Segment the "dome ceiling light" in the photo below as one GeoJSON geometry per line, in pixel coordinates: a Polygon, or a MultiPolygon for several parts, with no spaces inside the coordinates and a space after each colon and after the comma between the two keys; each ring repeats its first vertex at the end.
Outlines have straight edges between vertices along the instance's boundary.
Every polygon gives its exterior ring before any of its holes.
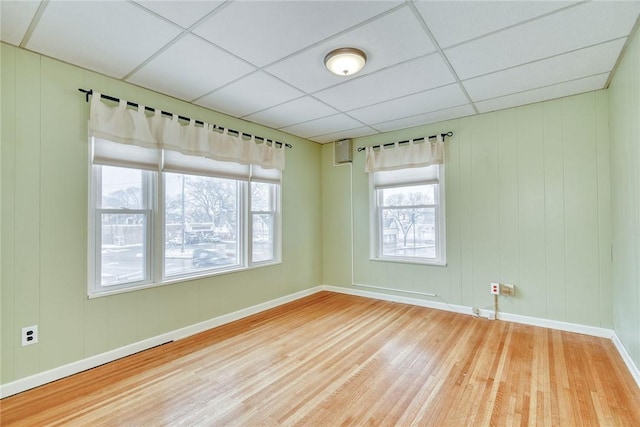
{"type": "Polygon", "coordinates": [[[337,75],[342,76],[350,76],[360,71],[364,67],[367,58],[365,53],[361,50],[354,48],[340,48],[332,51],[327,54],[324,59],[324,63],[328,70],[337,75]]]}

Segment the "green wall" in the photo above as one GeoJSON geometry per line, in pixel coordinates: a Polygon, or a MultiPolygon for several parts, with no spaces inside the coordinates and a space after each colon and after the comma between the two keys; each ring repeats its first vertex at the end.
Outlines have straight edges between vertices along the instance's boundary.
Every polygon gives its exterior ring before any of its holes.
{"type": "Polygon", "coordinates": [[[610,96],[611,154],[613,238],[613,319],[615,331],[636,365],[640,367],[640,32],[636,31],[635,36],[626,51],[609,88],[610,96]]]}
{"type": "Polygon", "coordinates": [[[1,43],[1,100],[2,104],[1,191],[2,198],[1,263],[1,380],[3,384],[228,313],[321,284],[322,280],[321,249],[321,182],[320,145],[201,108],[17,48],[1,43]],[[102,92],[224,126],[292,143],[295,147],[287,152],[287,165],[283,177],[283,262],[279,265],[94,299],[87,299],[87,220],[88,142],[86,125],[89,107],[78,88],[92,88],[102,92]],[[39,344],[26,347],[20,346],[20,327],[39,324],[39,344]]]}
{"type": "Polygon", "coordinates": [[[325,284],[352,288],[351,251],[353,238],[353,279],[356,284],[397,289],[411,292],[436,293],[437,298],[387,291],[376,291],[466,306],[490,308],[493,302],[488,283],[495,281],[516,284],[517,297],[500,300],[502,312],[608,328],[612,327],[610,177],[609,154],[608,91],[599,91],[556,100],[354,140],[354,147],[418,137],[451,130],[455,134],[445,144],[447,267],[369,261],[369,200],[368,177],[364,172],[365,153],[354,152],[353,170],[348,166],[333,166],[333,145],[323,145],[324,276],[325,284]],[[353,207],[353,237],[351,227],[351,203],[353,207]]]}
{"type": "Polygon", "coordinates": [[[227,116],[1,43],[0,236],[1,380],[2,384],[323,283],[350,288],[355,283],[421,293],[437,293],[438,298],[388,291],[381,292],[467,306],[490,308],[492,301],[487,285],[492,281],[516,283],[518,297],[500,300],[503,312],[615,329],[636,364],[640,365],[640,77],[640,42],[637,33],[615,74],[611,89],[354,140],[354,148],[452,130],[455,135],[446,144],[447,267],[369,261],[369,192],[363,153],[354,152],[354,164],[334,166],[332,144],[320,145],[227,116]],[[283,261],[280,265],[89,300],[86,296],[87,152],[86,124],[88,107],[78,87],[90,88],[203,120],[292,143],[283,182],[283,261]],[[34,323],[40,326],[40,344],[21,348],[18,330],[34,323]]]}

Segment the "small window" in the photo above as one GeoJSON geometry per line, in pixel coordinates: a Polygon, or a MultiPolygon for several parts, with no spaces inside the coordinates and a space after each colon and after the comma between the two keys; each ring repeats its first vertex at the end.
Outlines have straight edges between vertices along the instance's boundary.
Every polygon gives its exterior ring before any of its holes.
{"type": "Polygon", "coordinates": [[[148,171],[110,166],[95,166],[94,173],[98,205],[95,211],[95,226],[96,256],[95,280],[102,287],[111,289],[136,284],[148,283],[151,279],[150,262],[152,255],[150,240],[153,221],[151,209],[152,201],[152,194],[150,190],[155,174],[148,171]]]}
{"type": "Polygon", "coordinates": [[[259,182],[251,182],[251,201],[250,218],[249,222],[251,227],[251,263],[261,263],[271,261],[275,258],[275,232],[277,224],[276,216],[277,212],[277,187],[275,184],[259,182]]]}
{"type": "Polygon", "coordinates": [[[393,261],[415,262],[440,265],[446,265],[443,168],[440,164],[432,166],[371,173],[372,189],[372,249],[372,258],[393,261]]]}

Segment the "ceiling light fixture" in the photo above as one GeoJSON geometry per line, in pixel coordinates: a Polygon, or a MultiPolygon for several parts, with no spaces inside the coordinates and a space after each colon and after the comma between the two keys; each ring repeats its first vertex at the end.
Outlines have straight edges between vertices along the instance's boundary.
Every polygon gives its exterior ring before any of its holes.
{"type": "Polygon", "coordinates": [[[360,71],[364,67],[367,58],[365,53],[361,50],[354,48],[340,48],[332,51],[327,54],[324,59],[324,63],[328,70],[337,75],[344,76],[350,76],[360,71]]]}

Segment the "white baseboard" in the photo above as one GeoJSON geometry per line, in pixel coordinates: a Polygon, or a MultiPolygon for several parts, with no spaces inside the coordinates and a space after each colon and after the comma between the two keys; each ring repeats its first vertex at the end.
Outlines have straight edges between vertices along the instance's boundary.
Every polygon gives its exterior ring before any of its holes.
{"type": "Polygon", "coordinates": [[[638,366],[634,362],[630,355],[627,351],[625,347],[619,338],[617,334],[614,333],[612,340],[614,344],[625,363],[631,374],[640,388],[640,370],[638,366]]]}
{"type": "MultiPolygon", "coordinates": [[[[472,307],[445,303],[436,301],[431,301],[410,297],[406,297],[350,288],[325,285],[322,289],[334,292],[360,296],[376,299],[403,303],[464,314],[473,315],[472,307]]],[[[518,323],[578,333],[611,339],[615,334],[613,330],[609,329],[579,324],[520,315],[507,313],[498,313],[498,319],[518,323]]],[[[489,318],[493,312],[492,310],[480,309],[480,317],[489,318]]]]}
{"type": "Polygon", "coordinates": [[[447,304],[442,302],[432,301],[409,297],[400,296],[377,292],[329,285],[324,285],[321,290],[324,290],[339,293],[365,297],[380,300],[403,303],[418,306],[472,315],[473,313],[471,307],[447,304]]]}
{"type": "MultiPolygon", "coordinates": [[[[614,330],[610,329],[579,324],[520,315],[507,313],[498,313],[498,319],[500,320],[529,325],[605,338],[612,340],[634,379],[640,388],[640,371],[627,351],[614,330]]],[[[445,303],[414,298],[343,287],[327,285],[323,285],[321,289],[333,292],[365,297],[375,299],[402,303],[431,308],[464,314],[473,315],[472,307],[448,304],[445,303]]],[[[492,310],[480,310],[480,317],[488,317],[492,313],[492,310]]]]}
{"type": "Polygon", "coordinates": [[[181,339],[261,312],[313,294],[321,291],[323,287],[319,286],[304,290],[211,319],[147,339],[74,362],[43,372],[5,384],[0,386],[0,398],[7,397],[45,384],[104,364],[165,343],[181,339]]]}
{"type": "MultiPolygon", "coordinates": [[[[323,285],[301,291],[214,318],[103,353],[5,384],[0,386],[0,398],[7,397],[113,361],[162,344],[184,338],[302,298],[324,290],[334,292],[437,309],[469,315],[473,315],[472,308],[467,306],[455,305],[440,302],[343,287],[323,285]]],[[[571,323],[506,313],[499,313],[498,318],[507,321],[612,339],[615,345],[633,377],[640,388],[640,371],[613,330],[602,328],[571,323]]],[[[483,317],[489,317],[491,310],[481,310],[479,314],[483,317]]]]}

